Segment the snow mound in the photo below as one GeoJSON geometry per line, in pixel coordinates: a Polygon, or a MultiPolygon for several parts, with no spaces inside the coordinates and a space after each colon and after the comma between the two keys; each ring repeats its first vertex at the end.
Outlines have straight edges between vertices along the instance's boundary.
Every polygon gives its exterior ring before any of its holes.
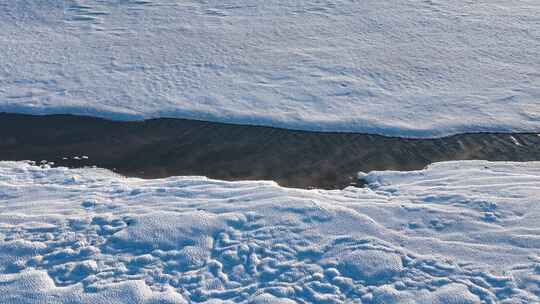
{"type": "Polygon", "coordinates": [[[198,177],[177,177],[155,180],[125,178],[105,170],[54,168],[22,162],[0,162],[0,293],[5,303],[56,303],[423,303],[535,303],[540,301],[540,201],[540,162],[500,163],[471,161],[438,163],[418,172],[372,172],[364,176],[370,188],[349,188],[342,190],[304,190],[283,188],[272,182],[227,182],[198,177]]]}
{"type": "Polygon", "coordinates": [[[131,246],[139,249],[144,248],[148,249],[157,248],[165,250],[172,250],[189,245],[196,245],[208,250],[213,246],[212,241],[204,238],[209,235],[212,235],[226,228],[228,221],[240,223],[246,220],[242,214],[234,215],[217,215],[201,211],[196,212],[170,213],[161,212],[139,216],[133,219],[130,226],[123,230],[115,234],[113,240],[121,247],[131,246]]]}
{"type": "Polygon", "coordinates": [[[165,117],[175,117],[310,130],[363,132],[412,137],[431,137],[466,132],[491,131],[540,131],[540,60],[539,27],[540,2],[515,0],[443,1],[412,1],[276,0],[258,1],[236,0],[205,1],[149,0],[142,1],[124,0],[17,0],[0,3],[0,48],[2,52],[0,63],[0,111],[42,114],[59,113],[83,114],[125,120],[165,117]]]}
{"type": "Polygon", "coordinates": [[[187,304],[187,302],[177,293],[171,289],[160,292],[153,291],[141,281],[130,281],[119,283],[113,283],[108,285],[104,288],[97,288],[91,292],[85,292],[81,285],[75,285],[67,287],[56,287],[52,279],[44,271],[24,271],[18,274],[0,276],[0,291],[2,294],[2,303],[80,303],[113,304],[135,303],[148,304],[187,304]]]}
{"type": "Polygon", "coordinates": [[[368,250],[359,250],[338,258],[339,263],[339,267],[345,275],[354,279],[366,281],[369,284],[374,284],[386,282],[400,273],[403,269],[401,258],[399,255],[390,253],[368,250]]]}
{"type": "Polygon", "coordinates": [[[465,285],[452,283],[444,286],[432,292],[424,290],[418,292],[400,291],[386,285],[384,287],[375,289],[373,293],[372,303],[385,304],[403,303],[420,304],[468,304],[481,303],[482,301],[479,297],[471,293],[465,285]]]}

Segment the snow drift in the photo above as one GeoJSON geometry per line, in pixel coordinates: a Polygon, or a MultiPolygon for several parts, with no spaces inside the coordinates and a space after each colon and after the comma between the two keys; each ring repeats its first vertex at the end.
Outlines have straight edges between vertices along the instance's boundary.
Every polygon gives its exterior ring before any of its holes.
{"type": "Polygon", "coordinates": [[[493,163],[481,161],[437,163],[424,170],[409,172],[373,172],[365,175],[369,188],[349,188],[342,190],[303,190],[282,188],[272,182],[223,182],[200,177],[178,177],[156,180],[125,178],[101,169],[75,169],[40,167],[25,162],[0,162],[0,293],[3,303],[379,303],[532,303],[540,302],[540,201],[540,163],[493,163]]]}

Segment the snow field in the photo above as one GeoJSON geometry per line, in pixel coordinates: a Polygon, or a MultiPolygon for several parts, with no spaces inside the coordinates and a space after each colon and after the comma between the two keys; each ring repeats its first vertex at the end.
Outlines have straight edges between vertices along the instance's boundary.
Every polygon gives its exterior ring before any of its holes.
{"type": "Polygon", "coordinates": [[[540,255],[539,220],[540,163],[497,163],[472,161],[437,163],[419,172],[372,172],[364,176],[370,188],[348,188],[344,190],[306,190],[282,188],[272,182],[223,182],[200,177],[176,177],[159,180],[146,180],[122,177],[105,170],[53,168],[22,162],[0,162],[0,292],[4,303],[236,303],[530,303],[540,301],[540,255]]]}
{"type": "Polygon", "coordinates": [[[0,6],[0,111],[36,114],[66,113],[89,115],[122,120],[173,117],[320,131],[349,131],[409,137],[434,137],[467,132],[536,132],[540,130],[540,2],[527,0],[481,0],[472,2],[441,0],[420,1],[271,0],[261,1],[231,0],[220,1],[136,0],[1,0],[0,6]]]}

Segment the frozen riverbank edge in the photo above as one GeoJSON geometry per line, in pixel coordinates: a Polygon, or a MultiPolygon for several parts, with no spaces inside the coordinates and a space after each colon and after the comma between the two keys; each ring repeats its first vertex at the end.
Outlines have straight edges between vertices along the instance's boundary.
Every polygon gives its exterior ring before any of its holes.
{"type": "Polygon", "coordinates": [[[227,182],[198,177],[176,177],[154,180],[126,178],[103,169],[75,169],[42,167],[23,162],[0,162],[0,292],[5,303],[335,303],[535,303],[540,302],[540,201],[540,162],[514,163],[508,162],[458,161],[432,164],[424,170],[407,172],[371,172],[364,178],[370,183],[368,188],[347,188],[343,190],[306,190],[283,188],[272,182],[227,182]]]}
{"type": "Polygon", "coordinates": [[[346,1],[340,0],[199,1],[155,0],[133,1],[73,0],[20,0],[0,3],[0,48],[2,52],[0,75],[0,111],[36,114],[78,114],[125,120],[172,117],[318,131],[347,131],[406,137],[436,137],[469,132],[540,132],[540,58],[539,31],[540,2],[535,1],[481,0],[464,3],[453,1],[346,1]]]}
{"type": "Polygon", "coordinates": [[[365,134],[310,132],[252,126],[233,125],[181,119],[158,119],[136,122],[121,122],[88,117],[64,115],[38,116],[0,113],[0,160],[46,160],[57,165],[71,167],[96,166],[110,169],[127,176],[150,178],[190,175],[197,175],[226,180],[272,180],[285,187],[339,189],[357,183],[357,173],[375,170],[418,170],[433,162],[453,160],[478,159],[497,161],[529,161],[540,160],[540,137],[536,134],[465,134],[436,139],[408,139],[365,134]]]}

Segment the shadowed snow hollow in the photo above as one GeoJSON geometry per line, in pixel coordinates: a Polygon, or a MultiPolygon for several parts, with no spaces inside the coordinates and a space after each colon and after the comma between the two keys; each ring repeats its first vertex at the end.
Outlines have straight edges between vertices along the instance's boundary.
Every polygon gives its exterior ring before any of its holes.
{"type": "Polygon", "coordinates": [[[497,163],[472,161],[437,163],[419,172],[371,172],[365,176],[370,188],[349,188],[334,191],[287,189],[270,182],[223,182],[200,177],[178,177],[156,180],[125,178],[102,169],[75,169],[40,167],[25,162],[0,162],[0,291],[3,303],[266,303],[531,303],[540,301],[540,223],[539,219],[540,163],[497,163]]]}
{"type": "Polygon", "coordinates": [[[165,116],[324,131],[352,131],[416,137],[428,137],[475,131],[540,131],[540,39],[540,2],[519,0],[437,1],[355,1],[333,0],[254,1],[100,0],[2,0],[0,4],[0,110],[29,113],[68,113],[92,115],[116,119],[139,119],[165,116]]]}

